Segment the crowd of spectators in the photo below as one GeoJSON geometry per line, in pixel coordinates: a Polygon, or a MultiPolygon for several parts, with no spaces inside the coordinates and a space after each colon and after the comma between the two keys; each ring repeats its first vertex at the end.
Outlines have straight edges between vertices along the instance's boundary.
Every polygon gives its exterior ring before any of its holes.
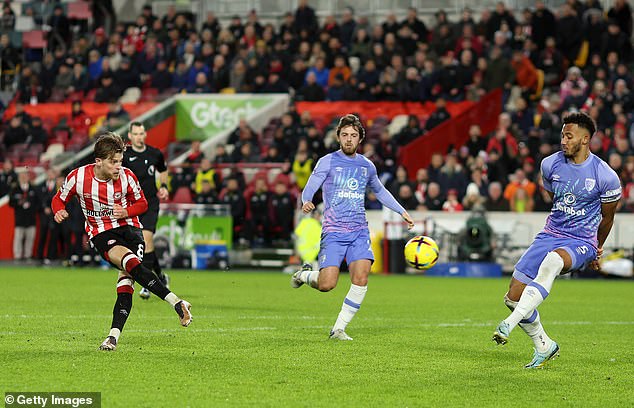
{"type": "MultiPolygon", "coordinates": [[[[281,24],[262,23],[255,10],[224,25],[210,12],[198,26],[191,15],[170,7],[166,15],[157,17],[147,5],[133,23],[118,23],[110,34],[101,27],[60,35],[40,61],[26,62],[27,51],[14,48],[4,34],[0,39],[2,64],[23,65],[17,81],[17,100],[21,102],[80,99],[113,102],[121,97],[135,99],[141,94],[184,92],[288,92],[297,101],[347,100],[435,102],[438,110],[430,117],[411,117],[402,131],[390,132],[386,128],[379,139],[362,145],[362,153],[374,161],[384,182],[408,209],[463,211],[480,204],[491,210],[524,212],[549,209],[549,198],[542,188],[538,168],[542,158],[558,149],[562,115],[575,110],[587,111],[597,123],[598,131],[591,141],[591,151],[605,160],[617,171],[625,187],[621,211],[634,210],[633,100],[634,80],[631,67],[632,10],[627,0],[615,0],[607,10],[596,0],[569,0],[555,11],[538,0],[533,7],[514,11],[499,1],[493,10],[483,9],[477,16],[467,7],[456,20],[440,9],[431,24],[424,22],[411,7],[400,21],[393,13],[373,22],[347,7],[340,18],[328,15],[321,23],[306,0],[300,0],[297,9],[284,15],[281,24]],[[502,88],[504,110],[493,133],[483,134],[477,125],[470,127],[468,144],[433,154],[429,167],[418,169],[416,180],[407,180],[407,169],[398,166],[398,149],[450,117],[444,103],[474,100],[493,89],[502,88]]],[[[284,215],[267,211],[267,220],[250,220],[248,208],[259,203],[241,204],[242,199],[259,201],[263,187],[233,176],[223,179],[203,176],[220,164],[239,162],[286,163],[283,172],[289,178],[266,186],[271,197],[278,193],[294,199],[318,158],[337,146],[324,141],[330,126],[292,109],[273,126],[270,140],[242,122],[225,145],[206,157],[194,148],[189,164],[173,180],[176,186],[188,186],[195,202],[229,202],[242,213],[233,215],[242,229],[268,240],[273,232],[262,224],[284,215]]],[[[46,136],[29,130],[23,117],[5,122],[4,144],[32,142],[46,136]]],[[[368,195],[368,209],[381,206],[372,194],[368,195]]],[[[60,10],[56,8],[53,31],[59,29],[60,10]]],[[[3,28],[11,26],[10,18],[3,18],[3,28]]]]}

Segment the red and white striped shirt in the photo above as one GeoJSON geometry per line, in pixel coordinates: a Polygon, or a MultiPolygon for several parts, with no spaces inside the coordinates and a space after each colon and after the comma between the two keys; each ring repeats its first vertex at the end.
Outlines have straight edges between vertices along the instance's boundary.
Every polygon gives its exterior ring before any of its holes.
{"type": "Polygon", "coordinates": [[[86,219],[85,229],[90,238],[108,230],[122,226],[131,226],[143,228],[137,216],[147,211],[147,202],[137,179],[130,169],[123,167],[120,170],[118,179],[105,181],[98,179],[94,173],[95,164],[93,163],[73,170],[69,173],[62,187],[52,200],[52,208],[54,214],[63,209],[73,196],[77,196],[86,219]],[[117,219],[113,215],[113,204],[119,204],[128,211],[128,218],[117,219]]]}

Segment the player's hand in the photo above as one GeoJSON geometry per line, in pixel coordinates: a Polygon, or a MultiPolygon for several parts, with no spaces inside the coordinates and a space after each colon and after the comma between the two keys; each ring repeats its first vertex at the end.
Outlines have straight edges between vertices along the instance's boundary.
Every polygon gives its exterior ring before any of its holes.
{"type": "Polygon", "coordinates": [[[304,203],[302,207],[302,209],[303,213],[307,214],[315,209],[315,205],[311,202],[309,201],[305,203],[304,203]]]}
{"type": "Polygon", "coordinates": [[[407,222],[408,226],[407,225],[408,230],[411,230],[414,226],[414,222],[413,220],[407,211],[405,211],[402,215],[403,220],[406,222],[407,222]]]}
{"type": "Polygon", "coordinates": [[[161,187],[158,191],[158,198],[161,200],[167,200],[169,196],[169,192],[167,188],[163,187],[161,187]]]}
{"type": "Polygon", "coordinates": [[[600,270],[600,265],[599,261],[602,256],[604,252],[602,247],[598,247],[600,248],[597,248],[597,258],[590,263],[590,268],[594,270],[600,270]]]}
{"type": "Polygon", "coordinates": [[[54,215],[54,219],[57,223],[61,223],[62,222],[69,217],[69,215],[67,211],[63,209],[61,210],[60,210],[54,215]]]}
{"type": "Polygon", "coordinates": [[[113,207],[113,216],[118,219],[128,218],[128,214],[127,210],[120,205],[118,204],[114,204],[113,207]]]}

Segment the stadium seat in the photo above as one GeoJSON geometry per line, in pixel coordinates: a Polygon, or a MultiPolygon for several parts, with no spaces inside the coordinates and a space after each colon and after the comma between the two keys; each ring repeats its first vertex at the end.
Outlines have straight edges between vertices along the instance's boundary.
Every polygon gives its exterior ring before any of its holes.
{"type": "Polygon", "coordinates": [[[90,9],[90,4],[85,1],[77,1],[70,3],[68,3],[67,8],[67,13],[68,17],[80,20],[87,20],[92,18],[92,13],[90,9]]]}
{"type": "Polygon", "coordinates": [[[22,35],[22,44],[24,48],[35,49],[42,49],[46,48],[47,44],[45,36],[45,32],[41,30],[35,30],[31,31],[25,32],[22,35]]]}
{"type": "Polygon", "coordinates": [[[176,191],[171,201],[173,203],[185,204],[192,203],[193,199],[191,191],[189,187],[185,186],[180,186],[176,191]]]}
{"type": "Polygon", "coordinates": [[[408,115],[398,115],[393,118],[391,123],[388,125],[388,129],[390,134],[392,136],[401,131],[403,127],[407,125],[408,119],[408,115]]]}
{"type": "Polygon", "coordinates": [[[36,27],[33,17],[29,16],[18,16],[16,17],[15,26],[15,31],[22,32],[26,32],[34,30],[36,27]]]}
{"type": "Polygon", "coordinates": [[[60,143],[51,143],[48,147],[46,151],[41,155],[40,159],[45,162],[53,160],[55,157],[64,152],[64,145],[60,143]]]}

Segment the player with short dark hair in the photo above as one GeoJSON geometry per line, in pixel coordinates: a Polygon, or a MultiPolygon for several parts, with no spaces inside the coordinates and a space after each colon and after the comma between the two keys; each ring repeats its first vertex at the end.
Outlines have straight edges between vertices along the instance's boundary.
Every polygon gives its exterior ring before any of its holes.
{"type": "Polygon", "coordinates": [[[535,347],[533,359],[524,368],[541,368],[551,359],[559,355],[559,345],[548,336],[542,326],[537,308],[550,293],[555,279],[559,274],[582,269],[588,266],[598,270],[598,259],[603,255],[603,246],[611,230],[617,206],[621,196],[621,185],[617,174],[602,160],[590,152],[589,143],[596,130],[594,122],[586,113],[572,113],[564,118],[561,134],[561,151],[542,159],[541,170],[544,187],[551,197],[553,205],[545,226],[515,266],[509,289],[504,298],[505,305],[513,312],[497,326],[492,339],[499,344],[506,344],[511,332],[518,324],[533,340],[535,347]]]}
{"type": "Polygon", "coordinates": [[[330,338],[340,340],[353,340],[344,330],[359,309],[366,294],[368,277],[374,258],[370,243],[370,238],[365,211],[365,197],[366,185],[372,189],[381,203],[401,215],[411,229],[414,225],[412,218],[380,182],[375,165],[363,155],[356,152],[365,135],[365,131],[358,117],[349,113],[340,119],[336,132],[341,149],[322,157],[318,162],[302,193],[302,209],[305,214],[315,209],[312,199],[318,189],[322,187],[324,206],[322,234],[319,256],[319,270],[313,272],[311,264],[305,264],[303,268],[292,276],[291,287],[298,288],[305,283],[323,292],[330,291],[336,286],[342,261],[345,257],[350,273],[351,287],[343,303],[341,311],[330,333],[330,338]]]}
{"type": "Polygon", "coordinates": [[[141,263],[144,253],[145,245],[138,216],[147,210],[148,205],[138,181],[133,172],[122,166],[123,154],[126,147],[120,136],[115,133],[109,132],[99,137],[94,147],[95,162],[72,170],[67,177],[62,187],[51,201],[55,222],[60,223],[69,217],[65,207],[73,196],[77,196],[86,220],[86,230],[92,243],[102,257],[120,271],[117,284],[117,298],[113,312],[113,318],[110,332],[100,347],[101,350],[115,350],[121,332],[131,310],[135,281],[172,305],[177,313],[182,326],[188,326],[192,320],[189,303],[168,290],[153,272],[141,263]]]}
{"type": "MultiPolygon", "coordinates": [[[[140,122],[133,122],[129,125],[128,138],[131,144],[131,148],[125,150],[123,158],[123,166],[130,169],[137,177],[148,203],[148,210],[139,217],[142,224],[142,232],[146,247],[143,263],[148,269],[153,270],[164,285],[169,288],[169,276],[163,272],[156,256],[153,237],[156,231],[159,209],[159,200],[166,200],[169,195],[167,186],[168,178],[167,168],[163,154],[160,150],[145,143],[147,135],[144,125],[140,122]],[[160,188],[157,189],[156,172],[159,176],[160,188]]],[[[138,294],[144,299],[149,299],[150,291],[143,287],[138,294]]]]}

